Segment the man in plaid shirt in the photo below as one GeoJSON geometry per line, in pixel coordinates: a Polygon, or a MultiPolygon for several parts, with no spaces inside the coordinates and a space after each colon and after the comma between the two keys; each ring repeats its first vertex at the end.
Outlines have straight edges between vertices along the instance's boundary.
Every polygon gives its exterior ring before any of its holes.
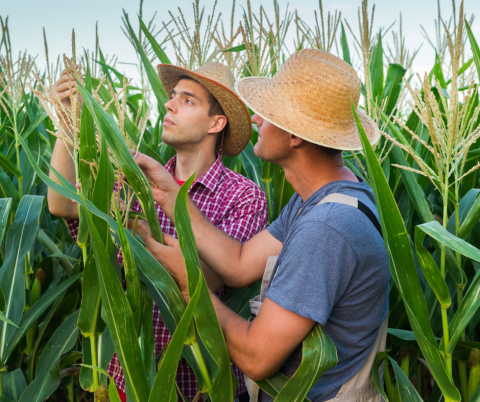
{"type": "MultiPolygon", "coordinates": [[[[177,154],[164,166],[181,186],[196,170],[196,180],[189,190],[189,195],[209,221],[230,236],[241,242],[245,242],[266,227],[268,214],[266,197],[260,188],[253,182],[225,167],[221,161],[221,155],[235,155],[241,152],[249,140],[251,133],[250,117],[245,106],[233,91],[233,77],[228,67],[214,61],[193,72],[172,65],[159,65],[159,74],[165,89],[171,96],[166,105],[167,112],[163,126],[162,140],[176,150],[177,154]]],[[[78,228],[78,210],[76,206],[49,188],[48,197],[50,213],[66,218],[72,235],[75,241],[78,228]]],[[[75,182],[75,168],[64,143],[57,140],[51,161],[52,166],[73,183],[75,182]]],[[[193,371],[183,358],[177,370],[177,383],[184,396],[190,400],[194,399],[198,391],[198,384],[193,371]]],[[[156,356],[169,343],[171,336],[161,317],[158,307],[154,303],[153,320],[156,356]]],[[[114,379],[122,399],[126,401],[123,372],[116,354],[108,366],[108,372],[114,379]]],[[[76,93],[75,82],[65,71],[53,89],[61,99],[69,99],[71,88],[76,93]]],[[[208,286],[221,297],[229,290],[219,278],[201,261],[208,286]]],[[[162,231],[172,236],[178,237],[174,226],[157,203],[157,212],[162,231]]],[[[239,381],[235,401],[249,401],[241,370],[233,366],[239,381]]],[[[136,211],[142,211],[137,200],[132,209],[136,211]]],[[[119,264],[123,262],[119,252],[119,264]]]]}

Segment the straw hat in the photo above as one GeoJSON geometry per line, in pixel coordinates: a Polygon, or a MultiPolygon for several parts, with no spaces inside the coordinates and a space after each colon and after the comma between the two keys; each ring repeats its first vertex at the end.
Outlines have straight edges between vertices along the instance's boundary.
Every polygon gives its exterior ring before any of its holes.
{"type": "Polygon", "coordinates": [[[349,64],[327,52],[316,49],[304,49],[293,54],[272,78],[258,77],[249,77],[237,80],[235,84],[236,92],[249,108],[269,122],[305,140],[325,147],[343,150],[361,150],[362,146],[351,106],[352,98],[370,143],[374,144],[381,138],[377,124],[357,107],[361,90],[361,82],[355,71],[349,64]]]}
{"type": "Polygon", "coordinates": [[[252,130],[250,116],[246,107],[234,91],[234,79],[233,75],[228,67],[218,62],[210,62],[193,71],[169,64],[159,64],[157,68],[160,79],[167,94],[170,94],[180,79],[182,75],[188,76],[205,86],[218,101],[226,115],[228,121],[223,140],[223,155],[232,156],[239,154],[245,147],[250,139],[252,130]]]}

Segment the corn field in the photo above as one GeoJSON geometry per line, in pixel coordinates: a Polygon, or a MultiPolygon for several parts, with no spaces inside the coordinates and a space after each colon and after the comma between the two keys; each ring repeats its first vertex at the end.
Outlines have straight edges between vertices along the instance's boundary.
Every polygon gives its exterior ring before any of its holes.
{"type": "MultiPolygon", "coordinates": [[[[194,24],[187,23],[181,9],[164,14],[162,24],[142,19],[142,0],[138,17],[125,14],[121,22],[126,44],[136,49],[139,79],[136,83],[121,73],[117,57],[104,54],[98,36],[93,46],[76,43],[73,31],[71,48],[52,62],[44,29],[46,69],[39,69],[35,58],[26,52],[14,55],[7,16],[1,16],[0,71],[0,402],[63,401],[120,401],[117,389],[105,369],[116,351],[124,372],[128,400],[134,402],[187,400],[176,387],[175,375],[180,357],[184,357],[195,372],[203,401],[232,402],[237,385],[224,340],[200,265],[187,210],[187,191],[193,177],[183,185],[174,208],[178,234],[187,269],[191,302],[187,305],[172,277],[147,251],[140,237],[128,225],[129,219],[147,221],[157,242],[163,240],[150,186],[128,149],[135,149],[165,164],[176,152],[160,140],[167,96],[154,67],[161,62],[194,69],[214,59],[228,65],[236,77],[273,76],[292,52],[308,47],[329,51],[352,65],[362,78],[362,107],[381,129],[382,140],[372,149],[357,117],[364,151],[344,153],[344,163],[374,189],[391,270],[387,347],[377,355],[372,373],[385,401],[480,401],[480,141],[480,38],[473,35],[474,16],[454,1],[451,16],[437,15],[433,39],[424,30],[425,46],[433,46],[436,55],[430,71],[412,71],[412,63],[420,48],[407,48],[400,19],[391,27],[374,27],[375,6],[359,3],[358,22],[344,20],[339,12],[325,14],[320,0],[313,27],[308,25],[297,11],[282,10],[274,0],[275,15],[268,15],[263,7],[248,0],[241,6],[233,1],[231,19],[194,0],[194,24]],[[72,239],[65,220],[50,213],[46,197],[48,187],[78,204],[80,221],[77,244],[72,239]],[[70,148],[81,190],[57,173],[49,163],[55,141],[64,141],[70,148]],[[74,75],[83,105],[72,95],[68,109],[49,92],[65,67],[74,75]],[[152,303],[156,303],[173,338],[167,348],[155,357],[152,318],[152,303]],[[144,213],[127,212],[138,197],[144,213]],[[125,208],[121,208],[113,192],[116,182],[125,208]],[[294,44],[285,43],[288,32],[294,32],[294,44]],[[119,267],[117,255],[121,247],[124,263],[119,267]],[[240,24],[235,24],[235,12],[241,12],[240,24]],[[62,122],[73,128],[67,133],[62,122]]],[[[308,390],[332,364],[336,350],[317,326],[303,343],[302,375],[287,379],[280,371],[257,384],[280,402],[307,401],[308,390]]],[[[254,124],[251,141],[238,156],[222,158],[224,165],[252,180],[267,194],[270,222],[274,221],[294,193],[281,167],[257,158],[253,151],[258,135],[254,124]]],[[[259,292],[259,284],[229,292],[222,301],[246,319],[250,316],[248,301],[259,292]]]]}

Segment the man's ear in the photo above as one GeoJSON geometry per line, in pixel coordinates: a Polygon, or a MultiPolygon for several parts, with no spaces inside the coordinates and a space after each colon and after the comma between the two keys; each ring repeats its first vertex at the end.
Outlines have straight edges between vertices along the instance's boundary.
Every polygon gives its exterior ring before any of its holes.
{"type": "Polygon", "coordinates": [[[213,117],[213,121],[208,133],[218,133],[222,131],[226,125],[228,120],[226,116],[222,115],[216,115],[213,117]]]}
{"type": "Polygon", "coordinates": [[[300,146],[304,143],[304,140],[301,138],[295,135],[291,134],[290,145],[292,148],[296,148],[300,146]]]}

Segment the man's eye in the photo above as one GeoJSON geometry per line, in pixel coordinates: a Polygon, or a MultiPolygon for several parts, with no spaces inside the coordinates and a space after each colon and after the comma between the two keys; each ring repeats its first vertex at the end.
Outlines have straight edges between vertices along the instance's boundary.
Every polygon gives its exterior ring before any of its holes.
{"type": "Polygon", "coordinates": [[[190,104],[194,104],[190,101],[192,100],[187,99],[186,102],[190,104]]]}

